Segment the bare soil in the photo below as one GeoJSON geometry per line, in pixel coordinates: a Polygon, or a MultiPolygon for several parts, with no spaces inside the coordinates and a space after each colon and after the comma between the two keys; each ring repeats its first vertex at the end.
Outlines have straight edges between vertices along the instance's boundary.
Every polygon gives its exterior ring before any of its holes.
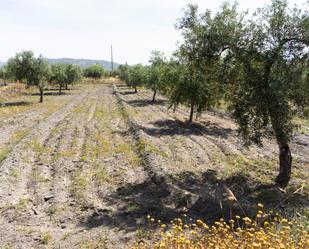
{"type": "Polygon", "coordinates": [[[293,179],[285,191],[272,184],[277,172],[277,147],[274,141],[266,139],[264,148],[252,147],[245,149],[237,135],[237,127],[230,117],[207,111],[190,125],[186,124],[188,109],[181,107],[173,113],[164,97],[159,96],[155,104],[150,104],[151,92],[142,89],[135,95],[132,89],[120,84],[114,87],[111,80],[103,84],[92,84],[63,98],[62,104],[46,111],[36,107],[0,120],[0,148],[10,148],[0,165],[0,248],[127,248],[135,242],[147,239],[149,234],[146,216],[150,214],[167,222],[185,212],[191,217],[204,219],[210,222],[221,217],[228,218],[232,214],[241,212],[239,206],[229,200],[224,187],[230,187],[249,216],[258,202],[266,202],[268,208],[276,207],[280,212],[295,213],[308,208],[308,176],[309,156],[308,133],[302,132],[295,134],[292,144],[294,160],[293,179]],[[18,139],[11,138],[15,133],[18,139]],[[295,193],[300,186],[304,187],[295,193]]]}

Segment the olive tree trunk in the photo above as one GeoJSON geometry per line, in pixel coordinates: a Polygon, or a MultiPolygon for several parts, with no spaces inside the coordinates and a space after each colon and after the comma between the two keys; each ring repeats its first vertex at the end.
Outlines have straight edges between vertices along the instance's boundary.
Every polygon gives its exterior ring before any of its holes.
{"type": "Polygon", "coordinates": [[[59,84],[59,94],[63,93],[62,92],[62,84],[59,84]]]}
{"type": "Polygon", "coordinates": [[[194,104],[192,101],[190,109],[190,113],[188,122],[189,124],[192,123],[193,119],[194,109],[194,104]]]}
{"type": "Polygon", "coordinates": [[[42,103],[43,101],[43,97],[44,91],[42,87],[39,87],[40,94],[40,98],[39,102],[42,103]]]}
{"type": "MultiPolygon", "coordinates": [[[[277,184],[278,184],[283,187],[286,187],[291,178],[292,158],[291,152],[288,142],[289,144],[288,134],[287,136],[286,132],[283,127],[283,121],[279,119],[274,115],[273,114],[279,111],[271,109],[270,110],[270,115],[272,127],[275,134],[276,139],[279,149],[279,173],[275,180],[277,184]]],[[[275,105],[274,106],[279,108],[276,99],[274,101],[275,105]]],[[[280,115],[284,117],[284,114],[280,115]]]]}
{"type": "Polygon", "coordinates": [[[280,144],[279,147],[279,173],[276,179],[276,181],[279,185],[286,186],[290,180],[291,176],[292,161],[292,157],[289,145],[286,143],[284,144],[280,144]]]}
{"type": "Polygon", "coordinates": [[[157,90],[156,88],[153,92],[153,93],[152,101],[150,102],[154,103],[155,101],[157,90]]]}
{"type": "Polygon", "coordinates": [[[137,93],[137,88],[138,87],[134,86],[134,93],[137,93]]]}

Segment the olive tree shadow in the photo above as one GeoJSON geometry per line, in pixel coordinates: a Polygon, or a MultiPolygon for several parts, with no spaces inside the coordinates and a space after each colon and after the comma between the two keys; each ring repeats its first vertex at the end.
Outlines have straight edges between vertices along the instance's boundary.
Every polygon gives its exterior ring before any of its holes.
{"type": "Polygon", "coordinates": [[[223,128],[214,123],[209,122],[204,124],[194,123],[189,124],[180,120],[174,119],[167,119],[163,120],[158,120],[154,122],[151,122],[152,127],[139,126],[139,128],[147,134],[151,136],[158,137],[162,136],[185,135],[192,135],[201,136],[206,135],[223,138],[226,138],[236,132],[232,129],[228,128],[223,128]]]}
{"type": "MultiPolygon", "coordinates": [[[[72,93],[68,93],[63,91],[64,92],[59,93],[59,91],[51,92],[52,91],[47,91],[46,93],[45,91],[43,95],[46,96],[57,96],[68,95],[72,95],[72,93]]],[[[35,96],[40,96],[40,93],[32,93],[28,95],[35,96]]],[[[67,91],[66,89],[65,91],[67,91]]]]}
{"type": "MultiPolygon", "coordinates": [[[[273,185],[264,185],[240,174],[234,175],[223,180],[219,179],[216,172],[212,170],[207,170],[202,175],[197,175],[190,171],[184,172],[175,176],[168,175],[159,181],[154,181],[149,179],[141,183],[135,184],[126,184],[107,196],[102,200],[109,206],[118,207],[115,209],[102,209],[96,210],[91,213],[80,222],[80,226],[89,228],[89,229],[101,226],[122,230],[127,232],[134,231],[141,228],[146,230],[149,228],[146,217],[149,214],[153,217],[160,219],[165,223],[186,213],[187,217],[194,219],[204,219],[209,225],[221,218],[228,220],[235,215],[242,215],[253,216],[256,212],[257,203],[261,202],[266,203],[269,208],[276,206],[282,200],[286,199],[286,194],[278,190],[277,186],[273,185]],[[226,188],[230,189],[235,195],[240,206],[235,201],[231,202],[226,188]],[[169,190],[168,182],[181,192],[169,190]]],[[[299,207],[309,205],[309,199],[300,194],[296,194],[284,203],[292,207],[299,207]]]]}
{"type": "Polygon", "coordinates": [[[27,101],[18,101],[14,102],[10,102],[0,103],[0,107],[7,107],[22,106],[26,106],[31,105],[34,103],[27,101]]]}
{"type": "Polygon", "coordinates": [[[134,100],[125,100],[126,103],[134,107],[144,107],[150,105],[156,105],[165,106],[168,102],[169,101],[160,99],[156,100],[153,102],[149,99],[136,99],[134,100]]]}
{"type": "Polygon", "coordinates": [[[121,84],[119,83],[115,86],[118,86],[116,87],[120,89],[121,87],[121,89],[126,88],[127,89],[130,87],[126,84],[121,84]]]}

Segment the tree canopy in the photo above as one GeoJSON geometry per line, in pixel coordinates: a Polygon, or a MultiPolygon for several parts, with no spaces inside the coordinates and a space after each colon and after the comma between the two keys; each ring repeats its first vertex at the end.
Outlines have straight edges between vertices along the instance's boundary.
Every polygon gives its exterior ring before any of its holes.
{"type": "Polygon", "coordinates": [[[37,59],[34,55],[32,51],[22,51],[21,53],[17,53],[15,57],[10,59],[9,60],[6,67],[8,77],[12,78],[19,81],[24,82],[29,86],[38,86],[40,93],[40,102],[43,102],[43,95],[44,89],[46,85],[50,75],[49,67],[47,61],[40,55],[37,59]]]}
{"type": "Polygon", "coordinates": [[[97,79],[98,79],[106,75],[107,75],[107,73],[105,69],[101,66],[97,64],[93,65],[92,65],[84,69],[83,75],[86,77],[97,79]]]}
{"type": "Polygon", "coordinates": [[[307,114],[309,107],[309,74],[308,70],[309,32],[309,18],[308,9],[289,8],[286,0],[272,0],[270,4],[257,10],[252,17],[238,10],[238,5],[225,2],[216,14],[208,10],[200,13],[197,5],[189,4],[176,26],[182,33],[182,42],[168,62],[162,53],[155,51],[151,54],[149,66],[136,65],[132,66],[124,65],[120,67],[120,78],[124,80],[137,91],[137,86],[143,84],[148,88],[154,91],[153,101],[157,91],[162,91],[169,99],[170,105],[176,108],[180,103],[190,107],[189,124],[193,119],[193,112],[199,114],[204,110],[214,107],[223,100],[228,104],[232,115],[239,127],[238,131],[243,139],[245,145],[256,144],[262,147],[264,138],[275,137],[279,148],[279,174],[276,180],[280,185],[286,185],[290,179],[291,173],[292,157],[289,145],[294,129],[293,119],[298,113],[307,114]]]}

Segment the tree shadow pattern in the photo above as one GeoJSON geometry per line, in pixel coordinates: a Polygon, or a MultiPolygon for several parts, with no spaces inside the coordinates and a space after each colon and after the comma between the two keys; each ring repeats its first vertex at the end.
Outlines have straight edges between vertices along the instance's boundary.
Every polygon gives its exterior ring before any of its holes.
{"type": "Polygon", "coordinates": [[[155,102],[150,101],[152,100],[144,99],[136,99],[134,100],[126,100],[125,102],[130,105],[134,107],[144,107],[146,106],[156,104],[154,105],[164,106],[169,102],[166,100],[161,99],[155,100],[155,102]]]}
{"type": "Polygon", "coordinates": [[[214,123],[208,122],[203,125],[198,123],[188,124],[179,120],[175,119],[166,119],[164,120],[158,120],[150,123],[154,127],[149,127],[139,126],[139,128],[149,135],[154,137],[167,136],[182,135],[186,136],[191,135],[201,136],[206,135],[223,138],[229,138],[227,137],[236,131],[229,128],[223,128],[218,126],[214,123]]]}
{"type": "Polygon", "coordinates": [[[14,102],[10,102],[0,103],[0,107],[7,107],[22,106],[27,106],[33,104],[32,102],[26,101],[18,101],[14,102]]]}
{"type": "Polygon", "coordinates": [[[168,175],[156,181],[150,179],[138,184],[128,184],[118,188],[116,191],[104,198],[104,202],[117,207],[117,210],[102,209],[94,211],[81,222],[80,226],[86,227],[90,229],[95,227],[102,226],[123,230],[130,232],[141,228],[146,229],[148,228],[146,217],[149,214],[161,220],[166,223],[175,218],[180,217],[184,212],[189,217],[193,219],[202,219],[211,224],[218,219],[223,218],[227,220],[236,215],[243,215],[253,216],[256,212],[257,202],[267,203],[267,208],[272,208],[276,206],[280,210],[300,209],[309,205],[309,201],[307,197],[299,193],[290,196],[286,193],[280,191],[278,187],[274,185],[262,185],[240,174],[229,177],[223,180],[218,177],[216,172],[212,170],[207,170],[202,175],[197,175],[189,171],[176,175],[168,175]],[[169,191],[167,187],[167,181],[171,182],[185,193],[180,195],[169,191]],[[226,187],[230,189],[235,195],[242,208],[235,202],[230,201],[227,194],[226,187]],[[283,199],[285,202],[278,206],[283,199]],[[245,210],[245,214],[241,211],[245,210]]]}

